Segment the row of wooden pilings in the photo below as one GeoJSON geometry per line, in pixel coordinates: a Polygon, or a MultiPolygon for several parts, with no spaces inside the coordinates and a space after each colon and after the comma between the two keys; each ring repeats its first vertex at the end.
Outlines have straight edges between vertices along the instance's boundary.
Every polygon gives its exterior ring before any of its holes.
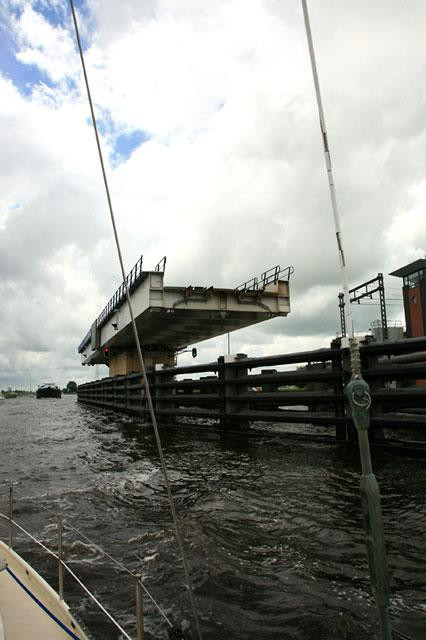
{"type": "MultiPolygon", "coordinates": [[[[350,377],[350,364],[347,351],[340,348],[340,342],[336,339],[329,348],[303,352],[256,358],[248,358],[243,354],[221,357],[214,363],[176,367],[157,366],[147,372],[155,409],[160,423],[185,421],[205,424],[218,424],[224,429],[246,428],[253,423],[299,423],[314,428],[318,425],[331,431],[336,439],[347,441],[355,438],[352,422],[348,414],[343,388],[350,377]],[[188,378],[189,373],[198,377],[188,378]]],[[[370,385],[372,398],[371,419],[372,436],[381,439],[384,427],[400,431],[409,428],[426,429],[426,337],[396,341],[372,342],[361,345],[362,374],[370,385]]],[[[118,376],[84,384],[78,387],[78,402],[146,417],[148,412],[144,396],[144,386],[139,371],[123,376],[118,376]]]]}

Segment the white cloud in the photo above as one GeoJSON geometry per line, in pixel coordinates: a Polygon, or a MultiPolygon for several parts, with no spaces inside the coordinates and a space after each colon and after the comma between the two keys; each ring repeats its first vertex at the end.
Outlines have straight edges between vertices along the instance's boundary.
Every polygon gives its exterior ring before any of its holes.
{"type": "MultiPolygon", "coordinates": [[[[146,132],[150,139],[109,170],[114,205],[128,269],[143,252],[147,267],[168,254],[167,283],[234,286],[276,264],[296,266],[292,284],[292,314],[287,318],[234,334],[235,349],[252,355],[325,346],[338,328],[337,294],[340,289],[338,262],[322,155],[319,129],[300,6],[292,1],[256,0],[178,1],[92,0],[80,8],[80,23],[87,49],[86,58],[107,157],[121,133],[146,132]]],[[[0,70],[0,145],[8,151],[0,156],[0,237],[1,349],[0,386],[30,367],[47,379],[49,368],[60,366],[64,382],[89,376],[79,365],[75,347],[120,281],[79,64],[65,4],[5,1],[8,42],[28,72],[24,82],[13,65],[0,70]],[[41,72],[45,85],[34,75],[32,91],[23,90],[33,71],[41,72]],[[52,7],[63,20],[50,21],[52,7]]],[[[424,255],[426,236],[423,211],[425,199],[426,97],[423,80],[426,72],[426,43],[423,35],[426,7],[420,0],[347,3],[326,0],[310,5],[351,282],[352,286],[424,255]]],[[[200,346],[200,359],[214,359],[226,350],[226,337],[200,346]]],[[[357,326],[367,330],[378,309],[354,309],[357,326]]]]}
{"type": "Polygon", "coordinates": [[[12,20],[12,24],[19,49],[16,55],[17,60],[23,64],[32,65],[40,71],[45,73],[53,82],[58,83],[77,73],[79,69],[73,42],[68,31],[60,26],[53,26],[45,19],[41,13],[34,10],[29,4],[22,6],[24,7],[18,18],[12,20]]]}
{"type": "Polygon", "coordinates": [[[387,250],[390,256],[396,253],[402,258],[401,267],[404,262],[410,262],[420,258],[426,257],[426,245],[424,241],[426,237],[426,220],[425,216],[426,200],[426,180],[422,180],[414,187],[408,191],[404,200],[400,207],[396,209],[387,229],[385,238],[387,250]]]}

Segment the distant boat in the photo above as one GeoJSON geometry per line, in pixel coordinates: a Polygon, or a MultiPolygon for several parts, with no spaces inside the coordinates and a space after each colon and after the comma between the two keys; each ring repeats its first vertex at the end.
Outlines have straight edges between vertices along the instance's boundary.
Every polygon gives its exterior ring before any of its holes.
{"type": "Polygon", "coordinates": [[[60,388],[53,383],[44,383],[38,387],[36,394],[36,398],[61,398],[61,392],[60,388]]]}

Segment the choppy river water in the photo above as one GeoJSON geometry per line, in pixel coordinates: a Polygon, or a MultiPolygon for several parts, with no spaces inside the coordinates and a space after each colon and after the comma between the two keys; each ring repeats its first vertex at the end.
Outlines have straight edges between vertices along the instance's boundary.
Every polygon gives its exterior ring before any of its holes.
{"type": "MultiPolygon", "coordinates": [[[[317,443],[296,443],[277,437],[222,436],[207,432],[162,431],[164,448],[183,532],[205,639],[364,639],[377,637],[376,614],[370,593],[358,490],[359,466],[356,450],[317,443]]],[[[152,433],[133,419],[78,404],[72,395],[58,400],[14,399],[0,403],[1,453],[0,459],[1,511],[7,513],[7,487],[13,482],[16,501],[15,518],[50,547],[56,548],[55,514],[61,511],[68,522],[134,571],[143,573],[145,584],[172,620],[186,630],[188,638],[195,638],[190,608],[171,525],[169,508],[152,433]]],[[[426,459],[375,451],[374,466],[381,487],[392,584],[392,624],[414,640],[426,639],[426,459]]],[[[65,559],[133,638],[135,634],[133,582],[96,547],[74,531],[65,531],[65,559]]],[[[88,627],[96,640],[121,637],[68,577],[64,595],[88,627]]],[[[51,560],[20,534],[16,534],[16,549],[56,586],[56,570],[51,560]]],[[[145,598],[145,624],[147,640],[167,638],[167,625],[154,607],[145,598]]],[[[4,540],[7,528],[2,524],[0,532],[4,540]]]]}

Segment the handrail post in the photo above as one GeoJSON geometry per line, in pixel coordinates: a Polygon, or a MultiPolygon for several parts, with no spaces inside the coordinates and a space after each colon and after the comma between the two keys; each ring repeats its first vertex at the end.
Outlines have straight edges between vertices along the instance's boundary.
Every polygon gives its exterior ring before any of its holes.
{"type": "Polygon", "coordinates": [[[9,486],[9,508],[8,531],[8,545],[12,550],[13,544],[13,486],[9,486]]]}
{"type": "Polygon", "coordinates": [[[144,633],[143,630],[143,607],[142,588],[141,581],[142,577],[141,574],[135,574],[136,596],[136,613],[137,635],[137,640],[143,640],[144,633]]]}
{"type": "Polygon", "coordinates": [[[63,600],[63,594],[64,596],[63,589],[63,519],[61,513],[58,516],[58,526],[57,524],[58,532],[58,580],[59,594],[60,600],[63,600]]]}

